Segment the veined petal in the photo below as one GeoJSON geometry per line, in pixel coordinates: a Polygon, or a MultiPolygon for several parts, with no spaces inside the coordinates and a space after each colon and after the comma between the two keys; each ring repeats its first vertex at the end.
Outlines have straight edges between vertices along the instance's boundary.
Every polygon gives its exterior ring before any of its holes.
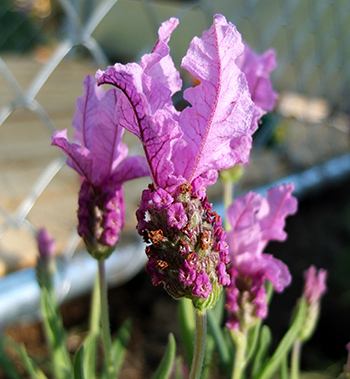
{"type": "Polygon", "coordinates": [[[183,97],[193,105],[185,109],[180,116],[180,124],[184,134],[184,138],[188,144],[187,148],[192,156],[193,166],[183,174],[189,181],[211,169],[221,170],[230,167],[239,162],[247,162],[251,145],[252,122],[255,106],[251,99],[247,82],[245,76],[235,64],[235,60],[243,51],[243,45],[240,35],[233,24],[227,22],[223,16],[216,14],[212,28],[204,32],[202,38],[194,38],[187,53],[182,62],[182,66],[195,76],[202,83],[196,87],[187,89],[183,97]]]}
{"type": "Polygon", "coordinates": [[[98,124],[98,112],[99,100],[104,94],[104,90],[97,87],[95,78],[91,75],[87,75],[84,81],[84,93],[81,97],[77,99],[77,105],[74,118],[72,123],[75,128],[76,132],[74,136],[81,144],[90,150],[92,147],[91,132],[94,126],[98,124]]]}
{"type": "Polygon", "coordinates": [[[63,152],[68,156],[67,160],[67,164],[76,171],[89,182],[91,182],[91,175],[92,165],[91,156],[89,150],[86,148],[77,144],[69,142],[67,138],[67,130],[59,130],[54,133],[52,137],[52,145],[60,147],[63,152]]]}
{"type": "Polygon", "coordinates": [[[297,210],[297,200],[291,195],[294,189],[294,183],[288,183],[290,184],[285,184],[269,189],[266,194],[266,198],[263,199],[261,207],[257,215],[257,219],[260,225],[261,233],[261,240],[260,249],[262,251],[268,242],[272,240],[284,241],[287,236],[286,232],[283,230],[285,226],[285,218],[289,215],[294,214],[297,210]]]}
{"type": "Polygon", "coordinates": [[[171,95],[180,90],[182,86],[182,82],[180,78],[179,73],[176,69],[169,53],[169,48],[168,44],[172,32],[177,26],[179,22],[177,18],[171,18],[162,24],[158,31],[159,39],[153,49],[151,54],[144,55],[141,60],[141,65],[145,74],[157,80],[171,90],[171,95]]]}
{"type": "Polygon", "coordinates": [[[181,138],[182,134],[177,121],[177,113],[174,112],[169,105],[169,101],[171,101],[171,94],[170,90],[157,80],[144,74],[141,67],[136,64],[128,64],[124,66],[119,63],[114,66],[108,68],[105,72],[99,71],[96,74],[99,84],[108,83],[120,88],[123,93],[120,100],[118,110],[118,119],[120,124],[138,137],[142,143],[149,166],[152,179],[156,187],[165,188],[175,185],[179,180],[173,176],[174,167],[171,159],[172,148],[175,142],[181,138]]]}
{"type": "Polygon", "coordinates": [[[126,145],[121,142],[124,133],[124,129],[119,125],[116,108],[117,108],[118,98],[122,94],[115,89],[110,89],[100,101],[97,112],[98,116],[98,121],[93,128],[93,133],[91,134],[92,146],[91,153],[93,157],[93,177],[96,182],[110,175],[128,154],[128,149],[126,145]]]}

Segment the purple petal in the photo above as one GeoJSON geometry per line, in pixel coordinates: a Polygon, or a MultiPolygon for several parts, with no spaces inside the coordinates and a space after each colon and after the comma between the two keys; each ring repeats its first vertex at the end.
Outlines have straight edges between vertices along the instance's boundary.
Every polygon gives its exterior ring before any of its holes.
{"type": "Polygon", "coordinates": [[[84,86],[84,93],[81,97],[77,99],[77,106],[74,118],[72,123],[76,130],[75,136],[74,137],[78,139],[82,146],[84,146],[90,150],[92,146],[91,134],[91,130],[98,124],[98,113],[99,99],[103,96],[104,92],[102,88],[97,87],[95,78],[89,74],[85,79],[83,84],[84,86]]]}
{"type": "Polygon", "coordinates": [[[182,86],[182,82],[179,75],[169,54],[169,48],[168,43],[172,32],[177,26],[179,22],[177,18],[171,18],[163,23],[158,31],[159,39],[153,49],[151,54],[144,55],[141,61],[141,65],[145,74],[154,78],[171,90],[171,95],[180,90],[182,86]]]}
{"type": "Polygon", "coordinates": [[[117,90],[111,88],[99,102],[98,110],[98,119],[95,125],[92,129],[91,137],[92,145],[91,152],[93,159],[93,170],[92,172],[95,182],[100,181],[111,174],[122,161],[124,160],[128,153],[128,149],[126,145],[121,142],[124,133],[124,129],[119,125],[116,112],[116,108],[118,101],[118,95],[117,90]]]}
{"type": "Polygon", "coordinates": [[[68,156],[67,160],[67,164],[76,171],[89,182],[91,182],[91,172],[92,168],[91,155],[88,149],[82,146],[80,146],[74,143],[70,143],[67,139],[67,130],[59,130],[54,133],[52,137],[52,145],[60,147],[63,152],[68,156]]]}
{"type": "Polygon", "coordinates": [[[252,99],[256,105],[266,111],[272,111],[275,105],[276,100],[278,96],[273,90],[270,78],[270,73],[277,65],[275,57],[276,55],[275,51],[271,49],[260,55],[257,54],[246,45],[243,54],[237,58],[236,63],[239,68],[243,71],[246,76],[252,99]]]}
{"type": "Polygon", "coordinates": [[[317,272],[316,268],[312,265],[309,269],[304,272],[305,284],[304,288],[303,295],[306,299],[309,305],[315,304],[315,303],[320,301],[321,298],[327,289],[326,283],[327,275],[327,271],[322,269],[317,272]]]}
{"type": "Polygon", "coordinates": [[[188,220],[182,203],[174,203],[167,209],[168,223],[170,227],[175,227],[180,230],[185,224],[188,220]]]}
{"type": "Polygon", "coordinates": [[[149,175],[149,168],[146,160],[144,156],[130,156],[123,160],[112,175],[116,182],[120,183],[137,178],[147,176],[149,175]]]}
{"type": "Polygon", "coordinates": [[[97,71],[98,84],[106,83],[111,84],[121,89],[124,94],[121,98],[119,112],[119,120],[120,124],[138,137],[142,143],[144,148],[146,158],[150,168],[150,172],[153,182],[157,188],[166,188],[178,183],[178,179],[173,176],[174,168],[170,158],[173,144],[180,138],[182,134],[178,126],[177,117],[169,108],[171,101],[171,93],[169,89],[156,80],[143,74],[141,67],[136,64],[129,64],[125,66],[117,64],[113,67],[109,67],[105,72],[97,71]]]}
{"type": "Polygon", "coordinates": [[[235,267],[240,273],[242,275],[256,280],[267,279],[272,283],[274,287],[277,292],[282,292],[284,288],[290,284],[291,280],[291,276],[289,272],[288,267],[281,261],[268,254],[263,254],[258,256],[247,252],[240,255],[237,259],[235,267]]]}
{"type": "Polygon", "coordinates": [[[262,199],[261,195],[250,192],[249,193],[236,199],[233,203],[227,210],[227,217],[232,229],[227,234],[226,240],[229,246],[229,253],[234,263],[238,256],[248,251],[253,255],[259,253],[258,249],[261,238],[260,226],[256,221],[256,214],[260,208],[263,199],[262,199]]]}
{"type": "Polygon", "coordinates": [[[261,251],[270,240],[284,241],[287,236],[286,232],[283,230],[285,226],[285,219],[287,216],[295,213],[297,209],[297,201],[291,194],[294,189],[294,185],[291,183],[285,184],[269,189],[266,194],[266,198],[263,201],[257,217],[258,222],[259,222],[262,235],[261,238],[261,251]]]}
{"type": "Polygon", "coordinates": [[[232,23],[227,23],[225,17],[216,14],[212,28],[208,31],[204,31],[201,39],[195,37],[192,41],[187,54],[182,61],[182,66],[195,76],[201,83],[198,87],[186,89],[183,97],[193,105],[185,109],[180,116],[180,122],[184,137],[188,144],[189,155],[192,155],[193,165],[183,175],[190,181],[207,171],[211,169],[220,170],[230,167],[239,162],[247,162],[251,145],[251,127],[255,106],[251,99],[246,79],[235,63],[236,58],[243,52],[243,46],[240,35],[232,23]]]}
{"type": "Polygon", "coordinates": [[[152,193],[152,200],[157,210],[160,212],[164,209],[168,207],[174,200],[172,196],[166,191],[161,188],[156,191],[152,193]]]}

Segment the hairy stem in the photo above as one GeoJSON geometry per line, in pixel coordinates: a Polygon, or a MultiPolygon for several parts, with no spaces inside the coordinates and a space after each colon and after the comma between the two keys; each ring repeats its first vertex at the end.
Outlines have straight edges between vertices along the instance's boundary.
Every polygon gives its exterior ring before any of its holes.
{"type": "Polygon", "coordinates": [[[104,354],[107,367],[107,373],[108,379],[115,379],[116,376],[112,356],[112,344],[110,332],[109,317],[108,313],[107,290],[107,284],[106,277],[104,260],[98,262],[99,275],[100,293],[101,315],[102,335],[104,354]]]}
{"type": "Polygon", "coordinates": [[[206,344],[207,322],[207,316],[206,311],[201,311],[197,309],[195,311],[196,326],[195,339],[195,346],[191,368],[189,379],[199,379],[201,374],[205,353],[206,344]]]}
{"type": "Polygon", "coordinates": [[[231,335],[233,340],[235,344],[236,349],[235,356],[234,367],[232,375],[232,379],[241,379],[246,364],[247,342],[247,334],[238,330],[233,330],[232,328],[231,333],[231,335]]]}
{"type": "Polygon", "coordinates": [[[299,379],[300,362],[300,358],[301,348],[302,344],[300,339],[297,339],[294,343],[291,356],[291,379],[299,379]]]}

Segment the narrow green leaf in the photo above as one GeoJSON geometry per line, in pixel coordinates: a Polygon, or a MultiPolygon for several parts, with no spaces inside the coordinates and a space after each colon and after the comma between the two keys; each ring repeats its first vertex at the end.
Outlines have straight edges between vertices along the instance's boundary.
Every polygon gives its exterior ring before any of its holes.
{"type": "Polygon", "coordinates": [[[192,301],[183,297],[179,302],[179,326],[185,352],[186,360],[188,367],[192,367],[191,366],[193,355],[194,347],[195,325],[195,319],[193,309],[192,301]]]}
{"type": "Polygon", "coordinates": [[[55,295],[53,291],[49,291],[44,287],[42,288],[41,303],[41,308],[43,316],[43,323],[47,341],[51,351],[54,375],[57,379],[69,379],[73,377],[73,371],[69,353],[66,344],[66,334],[64,330],[55,295]]]}
{"type": "Polygon", "coordinates": [[[21,358],[22,363],[23,363],[28,373],[32,379],[47,379],[44,373],[39,369],[28,355],[26,349],[24,345],[21,345],[16,347],[16,349],[19,354],[21,358]]]}
{"type": "Polygon", "coordinates": [[[74,375],[74,379],[83,379],[85,378],[84,373],[84,345],[82,345],[77,351],[74,358],[73,369],[74,375]]]}
{"type": "Polygon", "coordinates": [[[157,370],[155,374],[152,379],[166,379],[170,376],[174,362],[176,350],[176,343],[173,334],[170,334],[169,336],[167,349],[157,370]]]}
{"type": "Polygon", "coordinates": [[[131,321],[127,320],[122,326],[118,332],[117,336],[114,342],[113,343],[113,348],[112,346],[113,351],[114,363],[115,369],[118,377],[121,368],[126,354],[128,342],[129,342],[131,330],[131,321]]]}
{"type": "Polygon", "coordinates": [[[209,375],[214,363],[213,360],[213,356],[216,345],[213,336],[209,334],[207,334],[206,339],[206,344],[205,355],[204,359],[203,366],[200,378],[203,379],[207,379],[209,375]]]}
{"type": "Polygon", "coordinates": [[[1,334],[0,339],[0,366],[4,373],[12,379],[21,379],[21,377],[16,368],[13,362],[8,356],[6,352],[5,345],[5,336],[1,334]]]}
{"type": "Polygon", "coordinates": [[[90,333],[87,337],[84,342],[84,360],[83,358],[84,375],[85,379],[95,379],[96,377],[96,370],[97,348],[97,344],[99,336],[98,334],[94,333],[90,333]]]}
{"type": "Polygon", "coordinates": [[[230,353],[229,347],[226,342],[221,326],[215,316],[210,310],[208,313],[208,325],[210,334],[213,336],[219,356],[222,365],[227,373],[229,373],[232,357],[230,353]]]}
{"type": "Polygon", "coordinates": [[[272,338],[270,329],[267,325],[263,325],[260,335],[259,343],[256,354],[254,358],[252,370],[252,375],[253,379],[256,375],[257,376],[265,362],[268,355],[268,350],[269,350],[272,338]]]}
{"type": "Polygon", "coordinates": [[[280,367],[280,379],[288,379],[288,367],[287,356],[283,356],[285,357],[283,358],[280,367]]]}
{"type": "Polygon", "coordinates": [[[258,379],[266,379],[271,378],[280,365],[282,360],[288,353],[292,346],[294,342],[298,337],[306,317],[306,309],[307,307],[305,299],[301,299],[299,302],[297,311],[295,317],[291,326],[287,332],[284,336],[281,341],[270,360],[266,363],[258,377],[258,379]]]}

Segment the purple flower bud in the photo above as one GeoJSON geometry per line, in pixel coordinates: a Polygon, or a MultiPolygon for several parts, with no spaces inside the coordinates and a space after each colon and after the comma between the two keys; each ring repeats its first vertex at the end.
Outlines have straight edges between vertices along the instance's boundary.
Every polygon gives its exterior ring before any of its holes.
{"type": "Polygon", "coordinates": [[[56,252],[56,243],[55,241],[50,234],[45,228],[40,228],[37,234],[38,249],[39,251],[40,258],[44,260],[48,260],[54,256],[56,252]]]}
{"type": "Polygon", "coordinates": [[[315,304],[319,302],[321,298],[327,289],[326,285],[327,271],[322,269],[317,272],[316,268],[312,265],[309,269],[304,272],[305,284],[304,288],[303,295],[306,299],[309,305],[315,304]]]}

